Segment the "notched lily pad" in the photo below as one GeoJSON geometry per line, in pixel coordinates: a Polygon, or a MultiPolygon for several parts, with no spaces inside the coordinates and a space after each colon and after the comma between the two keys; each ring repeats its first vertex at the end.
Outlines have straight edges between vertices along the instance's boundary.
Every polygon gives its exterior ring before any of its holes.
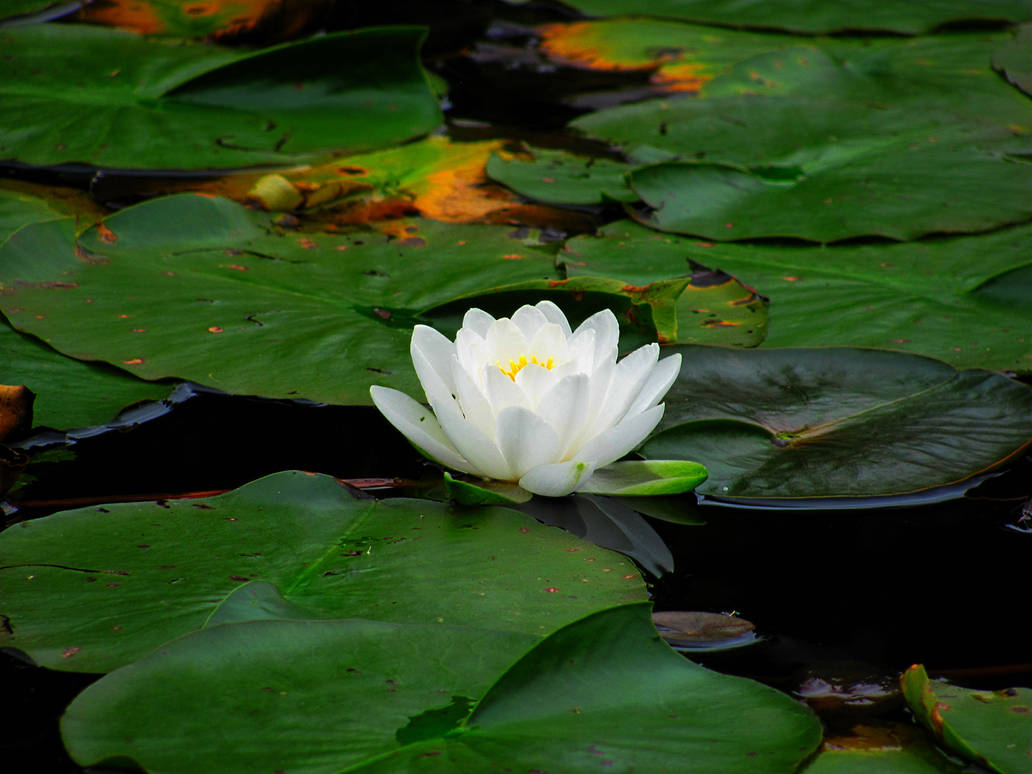
{"type": "Polygon", "coordinates": [[[910,667],[901,677],[901,684],[908,704],[917,717],[947,749],[967,760],[975,762],[999,774],[1020,774],[1027,771],[1032,754],[1032,688],[1011,688],[995,691],[981,691],[957,687],[943,681],[930,681],[923,665],[918,664],[910,667]]]}
{"type": "Polygon", "coordinates": [[[1032,388],[993,372],[976,370],[958,371],[939,361],[888,351],[843,348],[766,350],[733,350],[705,347],[677,347],[684,357],[680,375],[665,398],[666,410],[660,429],[640,451],[650,459],[695,459],[707,467],[710,478],[696,490],[714,498],[757,503],[795,498],[859,498],[918,492],[961,482],[1011,459],[1032,443],[1032,388]]]}
{"type": "Polygon", "coordinates": [[[677,655],[656,637],[646,603],[601,610],[554,632],[517,659],[506,660],[512,637],[459,626],[432,624],[390,624],[372,621],[259,621],[221,625],[183,637],[88,687],[71,705],[62,721],[63,736],[73,757],[85,766],[127,755],[147,769],[214,774],[228,770],[249,771],[273,767],[303,774],[329,774],[343,770],[372,772],[431,771],[452,774],[514,768],[523,771],[551,771],[560,760],[564,774],[587,774],[606,768],[676,774],[687,759],[709,771],[733,774],[791,771],[819,744],[820,726],[813,714],[790,698],[757,683],[708,671],[677,655]]]}
{"type": "MultiPolygon", "coordinates": [[[[218,621],[254,618],[325,619],[357,617],[397,623],[452,624],[539,637],[570,621],[602,607],[645,598],[641,577],[628,560],[502,508],[455,509],[425,500],[390,499],[380,502],[357,498],[331,477],[294,472],[272,474],[219,497],[108,505],[68,511],[13,526],[0,535],[0,611],[10,626],[0,643],[26,652],[40,665],[70,671],[103,672],[138,659],[170,639],[218,621]]],[[[522,653],[527,641],[521,639],[511,659],[522,653]]]]}

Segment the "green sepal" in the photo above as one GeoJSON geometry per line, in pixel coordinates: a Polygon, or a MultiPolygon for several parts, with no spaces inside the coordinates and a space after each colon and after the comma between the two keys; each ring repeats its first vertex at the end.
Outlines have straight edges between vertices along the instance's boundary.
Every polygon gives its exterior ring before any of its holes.
{"type": "Polygon", "coordinates": [[[596,471],[584,486],[580,487],[579,492],[609,495],[648,496],[681,494],[692,490],[709,476],[706,468],[698,463],[679,460],[646,460],[617,462],[596,471]]]}

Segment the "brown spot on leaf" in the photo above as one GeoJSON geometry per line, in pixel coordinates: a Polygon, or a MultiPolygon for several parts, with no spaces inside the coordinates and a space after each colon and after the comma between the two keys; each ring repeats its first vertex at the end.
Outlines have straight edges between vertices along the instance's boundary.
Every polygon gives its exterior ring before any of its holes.
{"type": "Polygon", "coordinates": [[[142,358],[131,358],[133,359],[124,360],[123,363],[127,365],[139,365],[144,363],[146,361],[142,358]]]}
{"type": "Polygon", "coordinates": [[[117,241],[117,235],[112,231],[103,223],[98,223],[96,228],[99,239],[103,242],[111,245],[117,241]]]}

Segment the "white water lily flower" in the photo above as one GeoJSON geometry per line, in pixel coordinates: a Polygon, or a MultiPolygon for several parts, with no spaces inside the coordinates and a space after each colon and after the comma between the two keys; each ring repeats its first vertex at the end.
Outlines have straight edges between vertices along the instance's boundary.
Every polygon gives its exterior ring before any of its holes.
{"type": "Polygon", "coordinates": [[[533,493],[555,497],[590,488],[592,474],[626,455],[646,439],[662,418],[664,407],[660,402],[680,371],[680,354],[659,360],[659,346],[646,344],[617,362],[618,322],[610,310],[598,312],[573,331],[562,311],[552,302],[544,301],[519,308],[511,318],[496,319],[478,308],[468,310],[454,343],[432,328],[417,324],[411,339],[411,357],[432,412],[402,392],[379,386],[370,387],[373,401],[386,418],[425,455],[449,468],[485,478],[514,483],[533,493]]]}

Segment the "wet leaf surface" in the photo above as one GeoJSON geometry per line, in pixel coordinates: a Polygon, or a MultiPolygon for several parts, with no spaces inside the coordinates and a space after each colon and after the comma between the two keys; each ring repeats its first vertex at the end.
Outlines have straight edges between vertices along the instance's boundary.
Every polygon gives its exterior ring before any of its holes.
{"type": "Polygon", "coordinates": [[[992,59],[993,67],[1005,77],[1008,81],[1027,95],[1032,96],[1032,25],[1024,25],[1015,31],[1013,39],[1005,41],[994,53],[992,59]]]}
{"type": "Polygon", "coordinates": [[[1032,441],[1032,388],[985,370],[957,371],[941,361],[885,351],[842,348],[814,349],[742,350],[702,347],[677,347],[684,357],[681,372],[666,398],[666,411],[658,432],[640,450],[649,459],[690,459],[706,465],[710,477],[696,489],[702,494],[738,500],[792,498],[883,496],[925,490],[963,481],[1016,455],[1032,441]]]}
{"type": "Polygon", "coordinates": [[[599,204],[608,200],[628,202],[637,201],[637,195],[629,189],[624,178],[629,169],[627,165],[605,159],[578,156],[561,151],[542,149],[531,149],[527,158],[510,154],[504,156],[493,154],[485,167],[489,176],[517,192],[534,200],[562,204],[599,204]]]}
{"type": "Polygon", "coordinates": [[[1025,688],[1011,688],[995,691],[972,690],[929,679],[923,665],[913,665],[902,675],[901,682],[908,704],[917,717],[947,749],[966,760],[978,763],[999,774],[1018,774],[1027,770],[1032,751],[1032,690],[1025,688]]]}
{"type": "Polygon", "coordinates": [[[288,471],[266,477],[220,497],[88,507],[13,526],[0,537],[0,585],[10,629],[2,643],[29,653],[38,664],[67,671],[106,672],[145,656],[164,642],[207,625],[214,618],[365,618],[388,623],[471,627],[485,636],[494,633],[512,634],[506,657],[514,661],[532,641],[579,617],[607,606],[644,599],[642,580],[630,561],[507,509],[455,509],[425,500],[360,500],[330,477],[288,471]],[[265,582],[264,593],[240,599],[244,584],[265,582]]]}
{"type": "Polygon", "coordinates": [[[147,382],[102,364],[83,362],[60,354],[33,337],[20,334],[6,324],[0,324],[0,382],[24,383],[37,394],[34,412],[35,425],[63,429],[101,425],[110,420],[125,406],[144,400],[159,400],[167,396],[171,388],[171,384],[147,382]]]}
{"type": "MultiPolygon", "coordinates": [[[[961,0],[938,0],[916,4],[902,0],[853,2],[846,4],[830,4],[815,0],[660,0],[648,4],[647,11],[650,15],[718,25],[781,29],[805,33],[818,33],[848,30],[888,31],[907,34],[926,32],[952,21],[1024,21],[1032,18],[1032,8],[1022,0],[991,0],[974,4],[961,0]]],[[[615,15],[636,15],[642,13],[642,6],[630,0],[565,0],[566,4],[592,16],[615,15]]]]}
{"type": "Polygon", "coordinates": [[[877,771],[886,774],[960,774],[964,769],[937,750],[913,727],[900,725],[890,728],[861,726],[853,729],[854,735],[826,738],[817,757],[802,770],[805,774],[866,774],[877,771]]]}
{"type": "Polygon", "coordinates": [[[819,741],[819,726],[806,709],[760,684],[711,672],[680,658],[656,638],[645,605],[630,605],[597,612],[555,632],[508,668],[498,652],[509,642],[499,634],[448,626],[386,624],[368,621],[269,621],[217,626],[182,639],[89,687],[69,709],[62,728],[73,754],[84,763],[127,753],[152,770],[176,769],[185,762],[198,774],[270,765],[301,772],[433,770],[443,772],[480,771],[514,765],[527,770],[548,770],[561,760],[564,773],[596,772],[602,767],[679,773],[686,759],[726,773],[788,771],[819,741]],[[487,676],[492,668],[500,678],[492,686],[487,676]],[[268,733],[253,734],[256,720],[268,733]],[[475,709],[463,725],[458,725],[475,702],[475,709]]]}
{"type": "Polygon", "coordinates": [[[11,285],[0,304],[15,326],[31,332],[62,351],[84,360],[103,360],[148,380],[173,376],[236,393],[289,398],[301,397],[341,404],[368,404],[370,383],[417,391],[408,352],[411,329],[418,311],[523,279],[555,277],[553,250],[513,236],[512,228],[457,226],[417,220],[398,225],[399,238],[366,232],[310,236],[275,228],[270,215],[254,213],[227,200],[185,195],[145,203],[118,213],[74,242],[70,223],[60,221],[28,227],[5,245],[0,260],[0,281],[11,285]],[[416,274],[436,277],[434,285],[408,282],[416,274]]]}
{"type": "Polygon", "coordinates": [[[1013,156],[1028,153],[1032,103],[999,79],[988,64],[1002,37],[982,34],[875,43],[868,46],[835,43],[779,48],[743,60],[705,85],[698,98],[659,99],[598,111],[571,124],[592,136],[619,144],[634,160],[663,162],[631,173],[630,186],[653,209],[641,217],[655,228],[723,240],[792,236],[824,243],[866,234],[908,240],[930,233],[978,232],[1025,220],[1032,214],[1021,192],[1032,186],[1032,165],[1015,162],[1013,156]],[[953,98],[960,87],[965,88],[965,101],[953,98]]]}
{"type": "MultiPolygon", "coordinates": [[[[563,253],[572,272],[576,261],[586,265],[575,270],[620,276],[624,267],[647,267],[658,276],[677,276],[694,261],[735,275],[770,299],[770,320],[763,343],[769,347],[846,345],[890,348],[934,356],[960,367],[985,367],[1026,372],[1032,370],[1032,277],[1026,245],[1032,233],[1027,226],[984,235],[893,245],[844,245],[823,248],[773,244],[744,245],[713,243],[661,234],[629,222],[617,222],[601,230],[602,238],[580,237],[569,241],[563,253]]],[[[692,308],[719,309],[702,302],[692,308]]]]}
{"type": "Polygon", "coordinates": [[[335,150],[357,151],[396,143],[431,131],[440,124],[440,112],[417,58],[424,31],[418,28],[395,27],[338,33],[249,53],[203,45],[165,45],[125,32],[90,26],[44,24],[4,29],[0,36],[6,54],[0,65],[0,96],[5,102],[6,121],[0,128],[0,157],[40,166],[74,162],[103,167],[191,169],[293,163],[335,150]]]}

